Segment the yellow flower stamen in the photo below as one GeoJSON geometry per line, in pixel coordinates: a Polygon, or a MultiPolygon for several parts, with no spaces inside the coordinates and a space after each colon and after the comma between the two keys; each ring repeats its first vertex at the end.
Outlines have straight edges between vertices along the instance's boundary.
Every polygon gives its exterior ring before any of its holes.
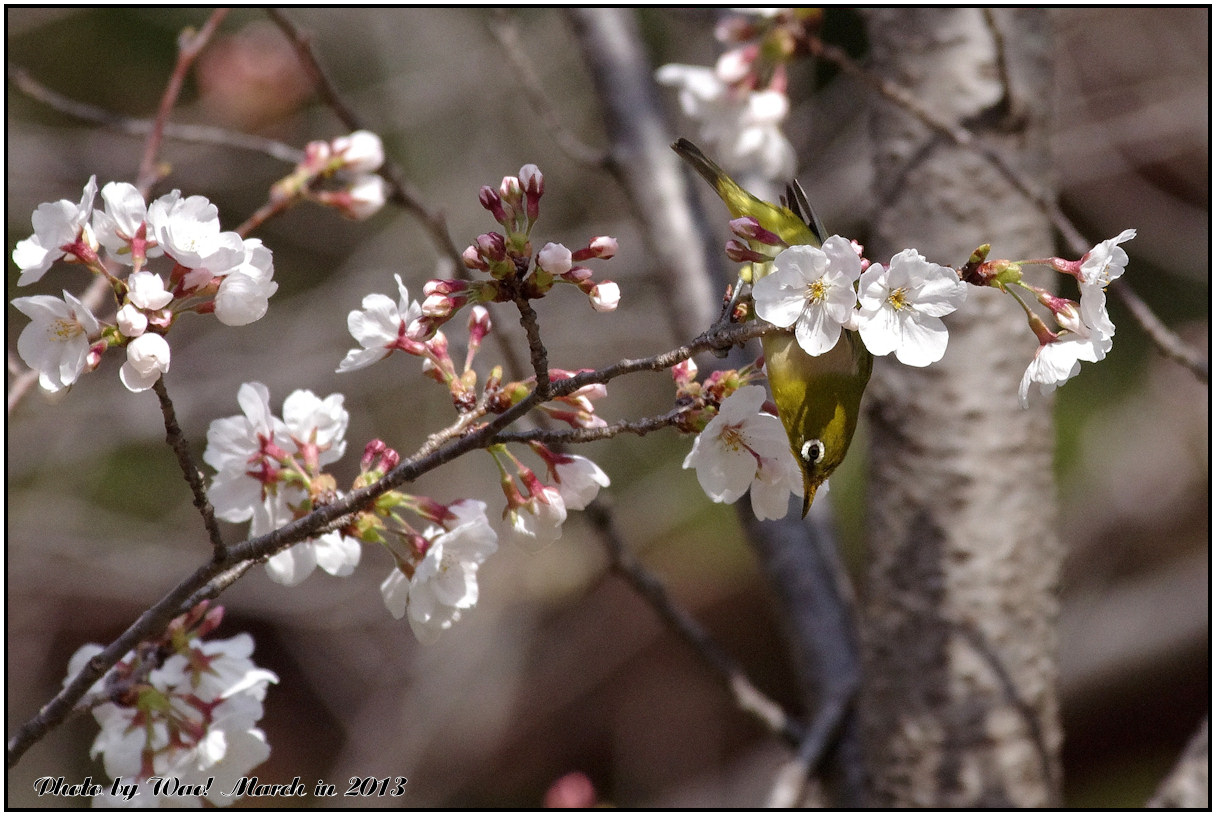
{"type": "Polygon", "coordinates": [[[806,286],[805,298],[808,302],[815,303],[822,302],[826,297],[828,292],[828,288],[821,278],[811,283],[806,286]]]}

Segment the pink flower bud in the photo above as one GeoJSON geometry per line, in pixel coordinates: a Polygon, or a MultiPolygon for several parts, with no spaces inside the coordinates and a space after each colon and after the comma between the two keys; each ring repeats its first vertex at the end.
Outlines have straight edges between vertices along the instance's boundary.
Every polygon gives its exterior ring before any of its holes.
{"type": "Polygon", "coordinates": [[[684,386],[689,383],[695,381],[698,372],[698,368],[693,360],[690,358],[671,367],[671,371],[673,378],[677,385],[684,386]]]}
{"type": "Polygon", "coordinates": [[[476,244],[482,256],[488,263],[500,263],[506,259],[506,241],[504,236],[498,233],[487,233],[478,236],[476,244]]]}
{"type": "Polygon", "coordinates": [[[544,178],[536,164],[526,164],[520,170],[518,180],[524,191],[526,214],[530,223],[536,221],[539,215],[539,202],[544,190],[544,178]]]}
{"type": "Polygon", "coordinates": [[[108,347],[108,343],[104,340],[100,340],[91,345],[86,357],[86,368],[90,371],[95,370],[100,363],[103,355],[108,347]]]}
{"type": "Polygon", "coordinates": [[[518,180],[527,194],[539,197],[544,193],[544,177],[537,165],[529,163],[523,166],[520,170],[518,176],[518,180]]]}
{"type": "Polygon", "coordinates": [[[756,262],[768,262],[772,260],[772,257],[756,251],[737,239],[729,239],[725,246],[725,253],[730,260],[737,263],[756,262]]]}
{"type": "Polygon", "coordinates": [[[519,178],[512,176],[505,176],[502,180],[499,190],[499,193],[504,203],[518,211],[523,202],[523,190],[519,178]]]}
{"type": "Polygon", "coordinates": [[[471,288],[470,282],[461,280],[451,279],[432,279],[425,282],[423,286],[423,293],[425,297],[434,294],[450,295],[463,293],[467,291],[471,288]]]}
{"type": "Polygon", "coordinates": [[[319,140],[310,142],[305,146],[305,158],[300,166],[314,174],[327,163],[332,155],[332,151],[329,142],[319,140]]]}
{"type": "Polygon", "coordinates": [[[594,258],[607,260],[615,256],[618,249],[618,243],[616,239],[609,236],[599,236],[592,239],[587,246],[573,253],[573,261],[579,262],[594,258]]]}
{"type": "Polygon", "coordinates": [[[373,173],[369,173],[355,179],[348,189],[349,200],[346,206],[342,208],[344,214],[356,220],[363,220],[370,217],[382,209],[387,200],[388,190],[387,184],[381,176],[373,173]]]}
{"type": "Polygon", "coordinates": [[[492,326],[489,312],[484,306],[476,305],[470,311],[468,326],[471,342],[475,333],[480,340],[491,330],[492,326]]]}
{"type": "Polygon", "coordinates": [[[733,233],[744,240],[754,241],[771,246],[785,246],[786,244],[779,236],[764,228],[759,224],[758,220],[750,216],[745,216],[728,222],[733,233]]]}
{"type": "Polygon", "coordinates": [[[381,440],[377,438],[369,441],[366,446],[360,462],[361,470],[365,471],[370,470],[372,465],[381,454],[387,449],[387,445],[381,440]]]}
{"type": "Polygon", "coordinates": [[[541,268],[555,276],[563,276],[570,271],[572,264],[572,252],[562,244],[554,243],[547,243],[537,255],[537,261],[541,268]]]}
{"type": "Polygon", "coordinates": [[[482,258],[476,245],[471,245],[462,252],[462,258],[467,268],[483,271],[488,271],[488,266],[482,258]]]}
{"type": "Polygon", "coordinates": [[[597,258],[605,260],[610,259],[615,256],[618,250],[618,242],[614,237],[608,236],[597,236],[590,241],[589,248],[593,250],[597,258]]]}
{"type": "Polygon", "coordinates": [[[598,312],[611,312],[617,308],[620,298],[620,290],[618,285],[611,281],[603,281],[595,286],[589,295],[592,307],[598,312]]]}
{"type": "Polygon", "coordinates": [[[563,279],[576,284],[580,284],[590,279],[593,273],[590,269],[580,266],[574,266],[561,276],[563,279]]]}
{"type": "Polygon", "coordinates": [[[500,224],[507,225],[512,219],[507,213],[502,197],[491,187],[487,185],[482,187],[479,194],[479,200],[482,206],[490,211],[495,220],[500,224]]]}
{"type": "Polygon", "coordinates": [[[429,317],[446,317],[452,314],[455,305],[453,299],[446,295],[440,293],[437,293],[426,296],[421,305],[422,314],[429,317]]]}
{"type": "Polygon", "coordinates": [[[383,164],[385,158],[382,141],[378,135],[366,130],[360,130],[333,140],[332,145],[334,154],[342,159],[344,168],[354,173],[372,173],[383,164]]]}

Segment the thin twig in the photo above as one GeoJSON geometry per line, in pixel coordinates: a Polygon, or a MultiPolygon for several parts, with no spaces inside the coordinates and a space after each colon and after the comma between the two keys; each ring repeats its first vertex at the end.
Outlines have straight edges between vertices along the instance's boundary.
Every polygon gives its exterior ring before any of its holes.
{"type": "Polygon", "coordinates": [[[661,581],[630,553],[621,540],[611,515],[599,499],[587,506],[585,511],[608,551],[612,568],[622,577],[725,683],[739,709],[752,715],[772,732],[793,745],[799,744],[805,737],[801,724],[790,716],[781,706],[755,687],[744,671],[691,615],[673,601],[661,581]]]}
{"type": "Polygon", "coordinates": [[[547,350],[540,336],[538,316],[525,295],[517,290],[513,298],[520,315],[520,324],[524,328],[528,342],[533,370],[536,380],[535,391],[543,401],[549,398],[551,388],[548,364],[547,350]]]}
{"type": "MultiPolygon", "coordinates": [[[[421,195],[409,184],[399,166],[387,159],[378,172],[389,183],[391,190],[389,198],[414,215],[427,231],[438,250],[450,260],[457,276],[466,280],[469,274],[459,250],[448,232],[445,219],[441,213],[430,211],[422,201],[421,195]]],[[[286,15],[276,9],[268,9],[267,13],[271,19],[284,33],[295,49],[301,65],[323,101],[350,131],[365,129],[361,119],[343,99],[321,65],[312,47],[311,36],[300,30],[286,15]]]]}
{"type": "MultiPolygon", "coordinates": [[[[914,117],[922,123],[960,147],[970,150],[984,158],[1013,186],[1045,212],[1072,252],[1081,257],[1092,246],[1060,208],[1054,197],[1036,188],[1012,165],[1001,152],[978,137],[964,126],[944,118],[926,108],[907,91],[883,80],[860,66],[842,49],[816,39],[811,39],[813,53],[829,61],[914,117]]],[[[1184,366],[1205,384],[1209,379],[1209,364],[1200,351],[1191,347],[1153,315],[1146,304],[1132,292],[1124,280],[1119,280],[1111,287],[1128,306],[1137,321],[1150,339],[1166,356],[1184,366]]]]}
{"type": "Polygon", "coordinates": [[[159,400],[166,431],[166,441],[174,451],[180,467],[193,495],[193,504],[199,511],[213,548],[213,559],[220,560],[224,557],[225,545],[215,517],[214,510],[208,499],[205,484],[177,422],[174,406],[168,393],[162,375],[152,386],[159,400]]]}
{"type": "Polygon", "coordinates": [[[845,722],[854,702],[856,691],[855,686],[847,696],[834,695],[826,699],[818,708],[813,719],[797,749],[795,756],[780,768],[765,807],[777,809],[797,808],[808,779],[822,763],[833,741],[845,722]]]}
{"type": "Polygon", "coordinates": [[[1209,381],[1209,373],[1210,361],[1205,358],[1201,350],[1185,342],[1163,323],[1122,277],[1112,283],[1109,288],[1125,305],[1152,341],[1165,356],[1188,369],[1206,385],[1209,381]]]}
{"type": "Polygon", "coordinates": [[[197,57],[228,13],[229,9],[219,8],[214,11],[203,26],[196,33],[186,29],[179,36],[179,51],[176,63],[160,102],[152,129],[145,144],[145,149],[140,165],[136,184],[146,200],[153,185],[159,177],[157,166],[157,157],[168,118],[179,97],[186,75],[197,57]]]}
{"type": "MultiPolygon", "coordinates": [[[[224,574],[314,536],[344,517],[369,505],[376,498],[472,450],[484,448],[499,442],[498,434],[543,402],[535,392],[477,429],[469,430],[464,417],[444,432],[431,437],[419,452],[405,460],[376,483],[352,492],[272,532],[227,547],[222,558],[213,559],[197,569],[145,612],[118,638],[86,664],[81,671],[8,741],[6,763],[11,768],[32,745],[61,723],[91,686],[142,640],[157,635],[188,601],[201,597],[212,597],[237,577],[226,580],[224,574]]],[[[648,358],[628,360],[594,371],[585,372],[553,382],[550,397],[568,395],[590,384],[606,382],[629,373],[648,370],[663,370],[700,352],[744,342],[774,329],[755,322],[743,325],[727,325],[708,331],[689,344],[648,358]]],[[[737,693],[743,694],[747,687],[741,686],[737,693]]]]}
{"type": "Polygon", "coordinates": [[[605,169],[609,169],[609,157],[607,153],[587,145],[580,140],[565,126],[545,92],[533,65],[520,41],[519,30],[512,12],[508,9],[497,9],[488,28],[499,44],[516,73],[521,87],[530,104],[560,149],[575,161],[583,165],[605,169]]]}
{"type": "MultiPolygon", "coordinates": [[[[50,109],[68,116],[98,125],[110,130],[133,136],[147,136],[154,130],[155,120],[125,116],[94,105],[69,98],[50,89],[35,79],[22,67],[9,63],[7,67],[7,79],[20,92],[50,109]]],[[[289,164],[296,164],[303,160],[304,152],[290,145],[272,139],[213,126],[167,122],[163,126],[163,134],[165,138],[188,143],[205,144],[260,153],[289,164]]]]}
{"type": "Polygon", "coordinates": [[[568,444],[579,444],[613,438],[625,434],[643,436],[658,430],[678,426],[690,409],[678,408],[666,414],[632,421],[622,421],[595,428],[576,428],[553,430],[543,428],[516,432],[503,432],[498,435],[498,441],[505,443],[524,443],[534,441],[541,442],[551,447],[568,444]]]}

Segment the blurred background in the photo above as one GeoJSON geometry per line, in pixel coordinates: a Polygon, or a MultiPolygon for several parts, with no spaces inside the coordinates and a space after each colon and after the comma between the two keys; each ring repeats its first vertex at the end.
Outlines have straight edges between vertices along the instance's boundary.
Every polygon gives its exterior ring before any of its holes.
{"type": "MultiPolygon", "coordinates": [[[[574,512],[559,543],[535,556],[505,547],[480,569],[481,602],[435,645],[424,647],[384,609],[377,586],[392,566],[387,555],[368,547],[354,576],[340,580],[318,572],[297,589],[275,585],[257,568],[223,596],[226,635],[251,631],[259,664],[278,673],[263,722],[273,756],[255,771],[265,782],[407,775],[404,800],[360,800],[360,806],[539,806],[552,782],[572,770],[587,773],[602,800],[626,806],[753,806],[763,801],[786,749],[733,707],[724,688],[617,577],[584,521],[574,512]]],[[[1132,808],[1143,804],[1210,708],[1210,407],[1207,386],[1155,352],[1115,297],[1111,314],[1119,329],[1112,354],[1057,391],[1057,470],[1065,545],[1061,654],[1066,805],[1132,808]]],[[[622,286],[621,308],[595,315],[580,294],[562,291],[538,304],[554,367],[593,367],[674,347],[665,298],[614,180],[565,156],[531,108],[493,35],[494,12],[471,9],[332,10],[292,10],[349,106],[384,138],[387,151],[432,210],[442,211],[458,248],[495,226],[476,193],[532,161],[546,173],[546,191],[534,240],[577,247],[596,234],[619,238],[620,254],[593,267],[622,286]]],[[[60,687],[69,657],[82,642],[107,642],[208,555],[209,548],[165,436],[155,397],[125,391],[110,357],[55,404],[31,392],[9,418],[7,430],[7,729],[10,734],[60,687]]],[[[1210,10],[1121,8],[1053,11],[1057,73],[1054,151],[1062,204],[1092,244],[1135,226],[1126,280],[1166,323],[1198,347],[1210,347],[1210,10]]],[[[354,374],[333,373],[351,342],[344,318],[370,291],[395,295],[394,272],[417,294],[437,270],[438,252],[414,220],[390,207],[366,222],[348,222],[319,207],[299,207],[256,232],[274,252],[277,290],[267,318],[239,330],[188,317],[175,326],[169,388],[192,449],[201,456],[209,421],[237,413],[236,390],[247,379],[267,384],[275,411],[294,388],[347,395],[349,451],[333,472],[348,485],[365,441],[377,436],[406,453],[451,420],[450,401],[403,355],[354,374]]],[[[794,707],[797,693],[763,584],[730,507],[711,504],[681,463],[692,442],[668,432],[592,444],[585,450],[614,480],[609,493],[629,545],[771,696],[794,707]]],[[[178,31],[206,20],[198,9],[7,9],[8,60],[54,91],[128,117],[151,117],[174,64],[178,31]]],[[[313,92],[282,35],[259,11],[234,10],[190,77],[173,121],[217,125],[298,145],[344,132],[313,92]]],[[[29,215],[40,202],[78,198],[87,179],[134,181],[143,141],[82,123],[26,96],[8,84],[6,251],[31,233],[29,215]]],[[[871,175],[863,89],[821,65],[792,74],[790,135],[804,161],[798,175],[831,230],[865,239],[871,175]]],[[[290,167],[261,153],[167,141],[160,155],[172,170],[162,187],[210,197],[230,230],[255,209],[290,167]]],[[[588,144],[604,144],[599,109],[565,17],[555,10],[519,11],[521,41],[565,126],[588,144]]],[[[64,806],[34,798],[35,777],[103,775],[87,753],[97,727],[79,717],[34,747],[8,775],[10,806],[64,806]]],[[[714,12],[655,9],[637,12],[652,63],[714,64],[714,12]]],[[[415,491],[442,500],[499,494],[489,456],[468,456],[419,481],[415,491]]],[[[617,380],[598,409],[608,420],[668,411],[674,390],[664,374],[617,380]]],[[[846,562],[864,565],[861,452],[832,481],[846,562]]],[[[79,268],[56,266],[37,284],[18,291],[10,268],[5,297],[81,291],[88,282],[79,268]]],[[[850,10],[828,9],[823,36],[865,57],[864,26],[850,10]]],[[[26,319],[9,306],[6,325],[10,361],[26,319]]],[[[665,88],[673,138],[694,133],[665,88]]],[[[495,328],[523,349],[517,321],[502,311],[495,328]]],[[[246,531],[226,525],[229,542],[246,531]]],[[[479,362],[495,362],[492,342],[479,362]]]]}

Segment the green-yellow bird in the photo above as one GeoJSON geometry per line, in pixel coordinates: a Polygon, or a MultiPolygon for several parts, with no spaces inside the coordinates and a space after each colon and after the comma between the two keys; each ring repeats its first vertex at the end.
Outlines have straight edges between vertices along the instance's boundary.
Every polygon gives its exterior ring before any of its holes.
{"type": "MultiPolygon", "coordinates": [[[[804,517],[819,487],[843,461],[857,426],[860,402],[871,373],[872,357],[855,331],[844,330],[838,343],[823,355],[811,356],[802,350],[791,331],[773,332],[762,336],[766,369],[776,407],[804,476],[804,517]]],[[[788,198],[781,206],[760,200],[740,187],[690,142],[680,138],[671,147],[711,184],[734,217],[750,216],[790,245],[807,244],[819,247],[826,236],[796,181],[787,188],[788,198]]],[[[755,264],[753,275],[756,280],[768,273],[767,264],[755,264]]]]}

